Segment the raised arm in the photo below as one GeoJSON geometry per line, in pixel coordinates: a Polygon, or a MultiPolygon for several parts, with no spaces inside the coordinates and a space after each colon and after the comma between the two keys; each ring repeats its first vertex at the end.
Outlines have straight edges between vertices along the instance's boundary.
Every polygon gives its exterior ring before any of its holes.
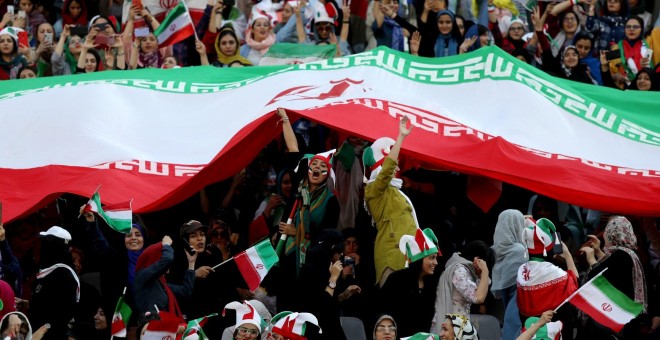
{"type": "Polygon", "coordinates": [[[546,324],[551,321],[554,315],[554,311],[550,310],[543,313],[537,322],[536,322],[518,337],[516,340],[533,340],[534,336],[539,330],[541,328],[546,324]]]}
{"type": "Polygon", "coordinates": [[[341,9],[343,17],[341,33],[340,34],[340,44],[343,40],[343,42],[347,42],[348,41],[348,37],[350,25],[350,5],[348,4],[348,0],[343,0],[341,9]]]}
{"type": "Polygon", "coordinates": [[[124,29],[123,33],[122,40],[124,44],[128,44],[132,42],[132,38],[134,33],[134,21],[137,11],[135,7],[136,6],[131,6],[128,13],[128,17],[124,29]]]}
{"type": "Polygon", "coordinates": [[[224,8],[224,4],[221,5],[219,1],[215,0],[209,0],[208,5],[209,6],[213,5],[212,9],[212,13],[211,11],[208,24],[208,31],[212,33],[216,33],[218,28],[216,24],[216,15],[217,11],[222,9],[224,8]]]}
{"type": "Polygon", "coordinates": [[[384,19],[384,14],[382,10],[381,9],[382,4],[380,0],[373,0],[373,8],[372,13],[374,17],[377,27],[379,30],[382,26],[384,19]]]}
{"type": "Polygon", "coordinates": [[[408,128],[409,119],[406,115],[400,120],[398,137],[389,154],[387,157],[391,158],[396,161],[398,161],[400,150],[403,142],[405,138],[409,135],[413,128],[412,124],[408,128]]]}
{"type": "Polygon", "coordinates": [[[303,21],[303,12],[305,7],[303,5],[305,1],[303,0],[298,4],[299,5],[293,7],[296,23],[296,30],[298,41],[298,43],[305,43],[307,39],[303,21]]]}
{"type": "MultiPolygon", "coordinates": [[[[553,16],[557,16],[566,10],[571,8],[573,5],[572,1],[568,0],[565,1],[557,4],[552,8],[550,12],[553,16]]],[[[597,2],[592,0],[592,4],[593,3],[597,2]]]]}
{"type": "Polygon", "coordinates": [[[77,67],[77,68],[85,70],[86,61],[86,57],[88,50],[97,47],[93,43],[95,36],[91,34],[88,34],[82,46],[80,55],[78,60],[77,67]]]}
{"type": "Polygon", "coordinates": [[[59,56],[62,56],[64,52],[64,46],[70,34],[70,29],[71,25],[65,25],[62,32],[60,36],[60,38],[53,52],[59,56]]]}
{"type": "Polygon", "coordinates": [[[294,152],[299,152],[299,148],[296,137],[286,112],[283,108],[277,108],[277,114],[281,121],[283,126],[283,133],[286,146],[289,153],[294,152]]]}
{"type": "Polygon", "coordinates": [[[196,50],[198,53],[200,57],[201,65],[209,65],[208,54],[207,56],[205,44],[200,41],[201,40],[196,40],[195,43],[196,50]]]}

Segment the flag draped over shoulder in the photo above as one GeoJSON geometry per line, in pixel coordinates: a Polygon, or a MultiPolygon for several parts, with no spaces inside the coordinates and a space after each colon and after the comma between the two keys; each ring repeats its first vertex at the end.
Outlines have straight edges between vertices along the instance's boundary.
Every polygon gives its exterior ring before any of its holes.
{"type": "Polygon", "coordinates": [[[107,72],[0,82],[0,117],[0,199],[3,203],[3,223],[25,215],[64,192],[86,196],[101,184],[105,204],[116,204],[131,196],[136,214],[159,210],[181,202],[209,184],[228,178],[250,163],[265,145],[282,132],[275,128],[277,107],[286,108],[292,121],[302,117],[327,127],[369,140],[392,134],[404,114],[416,128],[407,138],[401,154],[432,167],[481,176],[517,186],[565,202],[594,210],[653,216],[660,214],[660,122],[657,118],[657,93],[617,90],[554,78],[494,47],[484,47],[467,54],[443,58],[422,58],[381,47],[361,54],[301,64],[243,68],[194,67],[172,70],[141,69],[128,72],[107,72]],[[84,112],[53,103],[71,102],[86,108],[84,112]]]}
{"type": "Polygon", "coordinates": [[[278,261],[278,257],[269,240],[265,239],[252,247],[234,256],[234,260],[243,277],[248,285],[248,288],[253,291],[257,288],[268,272],[278,261]]]}
{"type": "Polygon", "coordinates": [[[126,234],[130,233],[132,222],[132,216],[131,201],[110,205],[102,206],[99,192],[97,190],[92,196],[84,208],[84,212],[93,212],[105,220],[108,225],[113,229],[119,232],[126,234]]]}
{"type": "Polygon", "coordinates": [[[603,276],[599,275],[583,286],[579,290],[575,296],[569,300],[570,303],[590,316],[597,322],[611,329],[615,332],[620,332],[626,324],[639,315],[643,310],[643,305],[634,301],[617,289],[603,276]]]}
{"type": "Polygon", "coordinates": [[[187,9],[184,2],[181,2],[170,11],[160,25],[154,32],[159,44],[159,47],[165,47],[176,43],[194,34],[195,27],[194,26],[190,14],[187,9]]]}

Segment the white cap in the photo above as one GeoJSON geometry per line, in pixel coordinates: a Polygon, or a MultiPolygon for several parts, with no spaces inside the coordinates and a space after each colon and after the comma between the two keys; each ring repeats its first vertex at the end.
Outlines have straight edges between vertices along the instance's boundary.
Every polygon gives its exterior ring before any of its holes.
{"type": "Polygon", "coordinates": [[[44,232],[40,232],[40,235],[43,236],[51,235],[62,239],[67,243],[72,239],[71,235],[68,231],[61,227],[57,226],[53,226],[44,232]]]}

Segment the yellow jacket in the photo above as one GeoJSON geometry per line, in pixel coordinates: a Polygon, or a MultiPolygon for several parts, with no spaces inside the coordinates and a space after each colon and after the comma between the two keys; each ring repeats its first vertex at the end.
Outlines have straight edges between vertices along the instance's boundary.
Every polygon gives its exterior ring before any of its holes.
{"type": "Polygon", "coordinates": [[[388,267],[395,271],[405,268],[405,258],[399,249],[399,241],[403,235],[415,235],[417,226],[412,215],[413,209],[399,189],[389,184],[393,177],[398,162],[387,156],[376,179],[365,187],[365,202],[378,230],[374,248],[376,276],[376,282],[379,282],[384,271],[388,267]]]}

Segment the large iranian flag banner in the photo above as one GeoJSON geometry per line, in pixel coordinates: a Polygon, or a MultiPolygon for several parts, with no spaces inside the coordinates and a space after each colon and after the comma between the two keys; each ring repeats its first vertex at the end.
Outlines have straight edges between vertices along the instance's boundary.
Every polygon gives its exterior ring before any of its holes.
{"type": "Polygon", "coordinates": [[[406,141],[403,152],[433,166],[502,180],[566,202],[604,211],[660,215],[660,124],[657,93],[626,92],[554,79],[493,47],[450,58],[425,59],[380,48],[363,54],[298,65],[240,68],[197,67],[169,70],[149,69],[0,82],[0,201],[4,203],[4,221],[12,220],[64,191],[86,196],[100,185],[105,204],[119,203],[133,196],[133,210],[138,213],[165,208],[188,197],[207,184],[228,177],[244,167],[269,140],[282,133],[274,112],[279,106],[288,109],[292,120],[303,117],[370,140],[383,136],[395,136],[400,116],[407,115],[416,127],[406,141]]]}

